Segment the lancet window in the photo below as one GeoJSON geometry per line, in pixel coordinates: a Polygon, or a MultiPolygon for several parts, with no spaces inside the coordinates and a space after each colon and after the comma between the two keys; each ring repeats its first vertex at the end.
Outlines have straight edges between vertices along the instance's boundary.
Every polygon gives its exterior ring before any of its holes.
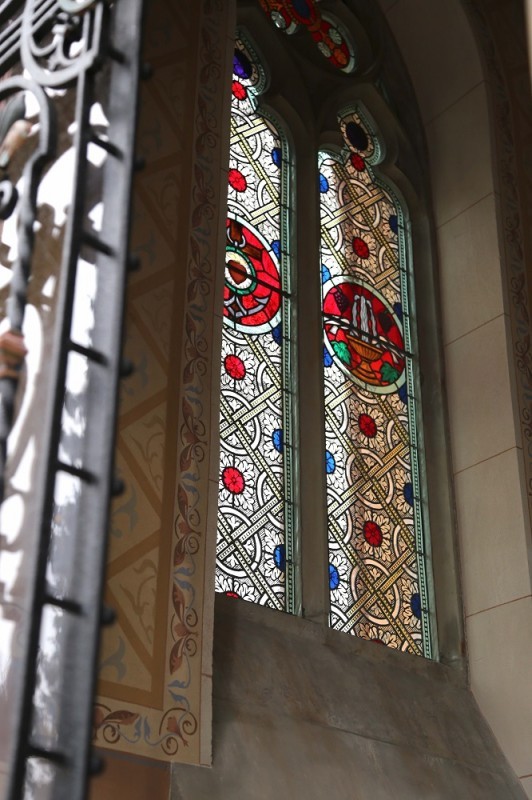
{"type": "Polygon", "coordinates": [[[331,602],[331,626],[408,652],[430,654],[430,633],[428,627],[428,596],[424,556],[425,550],[416,419],[415,365],[412,342],[407,220],[398,197],[375,176],[374,167],[380,160],[379,140],[360,111],[352,110],[339,115],[345,149],[339,154],[322,150],[319,155],[321,214],[321,267],[324,338],[324,385],[329,563],[331,602]]]}
{"type": "MultiPolygon", "coordinates": [[[[422,481],[423,455],[418,384],[409,217],[400,194],[380,170],[384,150],[377,127],[353,88],[352,104],[338,109],[338,134],[334,146],[326,147],[318,130],[308,134],[315,136],[316,173],[300,177],[297,153],[290,153],[281,123],[263,110],[261,96],[266,90],[266,75],[252,47],[238,39],[234,58],[222,342],[217,591],[278,609],[305,614],[305,593],[301,565],[310,537],[324,537],[323,577],[330,594],[326,611],[332,628],[407,652],[432,656],[430,587],[427,566],[428,526],[422,481]],[[299,430],[299,435],[325,444],[322,488],[313,485],[294,468],[298,458],[293,410],[308,399],[298,395],[296,368],[323,376],[320,418],[312,430],[299,430]],[[293,271],[300,281],[321,283],[322,360],[303,364],[290,322],[297,317],[299,338],[305,334],[306,311],[292,294],[293,271]],[[289,238],[289,225],[297,215],[296,184],[317,196],[316,236],[315,265],[293,264],[304,225],[292,225],[299,233],[289,238]],[[299,530],[297,510],[311,491],[322,492],[327,513],[308,530],[299,530]]],[[[343,24],[310,1],[260,0],[274,25],[288,35],[305,28],[342,82],[356,63],[356,51],[343,24]]]]}
{"type": "Polygon", "coordinates": [[[288,250],[288,199],[290,171],[288,145],[275,123],[258,110],[257,103],[267,80],[257,58],[240,40],[235,48],[232,93],[230,158],[228,181],[220,411],[220,479],[216,589],[281,611],[293,609],[293,587],[292,528],[293,524],[292,437],[290,318],[290,258],[288,250]]]}

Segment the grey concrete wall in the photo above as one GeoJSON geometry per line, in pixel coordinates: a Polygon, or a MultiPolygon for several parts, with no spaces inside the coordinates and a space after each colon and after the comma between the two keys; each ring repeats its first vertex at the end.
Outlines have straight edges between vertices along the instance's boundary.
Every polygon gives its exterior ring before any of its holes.
{"type": "Polygon", "coordinates": [[[321,800],[328,797],[345,800],[524,800],[523,790],[509,768],[461,676],[451,668],[326,629],[302,619],[292,617],[219,595],[216,600],[214,682],[214,768],[206,770],[175,764],[172,779],[172,800],[283,800],[288,799],[321,800]]]}

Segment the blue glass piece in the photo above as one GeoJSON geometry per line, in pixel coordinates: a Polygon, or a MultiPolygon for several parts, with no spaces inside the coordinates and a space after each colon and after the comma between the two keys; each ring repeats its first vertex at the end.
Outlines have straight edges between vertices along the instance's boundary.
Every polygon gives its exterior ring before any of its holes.
{"type": "Polygon", "coordinates": [[[277,257],[278,258],[280,258],[281,250],[280,240],[275,240],[271,242],[271,248],[277,257]]]}
{"type": "Polygon", "coordinates": [[[413,488],[412,483],[408,482],[410,483],[405,483],[403,490],[404,500],[411,506],[415,505],[414,504],[413,488]]]}
{"type": "Polygon", "coordinates": [[[329,189],[329,184],[327,178],[321,173],[320,172],[319,179],[319,189],[321,193],[326,193],[329,189]]]}
{"type": "Polygon", "coordinates": [[[321,272],[322,282],[323,283],[330,279],[331,275],[330,271],[326,265],[322,264],[321,268],[321,272]]]}
{"type": "Polygon", "coordinates": [[[421,619],[422,610],[421,607],[421,599],[419,593],[412,593],[410,604],[412,612],[417,619],[421,619]]]}
{"type": "Polygon", "coordinates": [[[279,453],[283,453],[283,433],[282,429],[275,429],[272,434],[272,441],[275,448],[279,453]]]}
{"type": "Polygon", "coordinates": [[[329,573],[329,586],[331,590],[335,590],[339,586],[340,580],[339,574],[337,568],[333,564],[329,563],[328,569],[329,573]]]}
{"type": "Polygon", "coordinates": [[[308,0],[292,0],[292,5],[295,11],[302,17],[306,19],[309,19],[311,15],[311,10],[309,6],[308,0]]]}
{"type": "Polygon", "coordinates": [[[389,217],[388,221],[390,228],[395,235],[397,235],[398,231],[398,220],[397,215],[394,214],[389,217]]]}
{"type": "Polygon", "coordinates": [[[333,363],[333,359],[327,348],[324,346],[323,352],[323,356],[324,366],[326,367],[330,367],[333,363]]]}
{"type": "Polygon", "coordinates": [[[402,402],[406,405],[408,400],[407,388],[406,381],[400,388],[398,391],[399,398],[400,398],[402,402]]]}
{"type": "Polygon", "coordinates": [[[403,308],[401,303],[399,302],[398,302],[393,305],[393,309],[397,317],[401,322],[403,318],[403,308]]]}
{"type": "Polygon", "coordinates": [[[239,77],[248,79],[251,77],[253,70],[252,64],[246,54],[239,50],[235,50],[233,61],[233,71],[239,77]]]}
{"type": "Polygon", "coordinates": [[[280,322],[276,327],[272,329],[272,336],[275,342],[279,345],[282,343],[283,336],[282,333],[282,327],[280,322]]]}
{"type": "Polygon", "coordinates": [[[336,463],[334,457],[330,451],[326,450],[325,452],[325,456],[326,470],[327,474],[331,474],[335,471],[336,463]]]}
{"type": "Polygon", "coordinates": [[[280,147],[276,147],[272,149],[272,154],[271,152],[273,162],[277,167],[281,167],[282,157],[282,152],[280,147]]]}
{"type": "Polygon", "coordinates": [[[286,562],[285,545],[281,544],[275,547],[273,552],[273,556],[275,565],[280,571],[284,572],[286,567],[286,562]]]}

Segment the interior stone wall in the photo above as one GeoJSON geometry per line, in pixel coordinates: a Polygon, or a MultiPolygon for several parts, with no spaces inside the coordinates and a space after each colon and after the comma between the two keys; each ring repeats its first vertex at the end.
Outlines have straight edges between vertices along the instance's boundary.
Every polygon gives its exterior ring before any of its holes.
{"type": "Polygon", "coordinates": [[[524,792],[502,755],[473,698],[455,669],[332,631],[305,620],[291,617],[220,595],[216,600],[214,710],[214,768],[202,771],[179,764],[172,769],[172,799],[198,798],[246,800],[250,798],[310,800],[335,797],[341,800],[412,800],[416,798],[435,800],[524,800],[524,792]]]}
{"type": "Polygon", "coordinates": [[[530,176],[526,167],[531,115],[523,4],[513,0],[463,4],[456,0],[435,4],[414,0],[380,0],[416,90],[428,144],[438,254],[443,338],[457,522],[461,556],[469,671],[472,691],[510,762],[532,798],[532,696],[526,667],[532,657],[529,483],[530,457],[528,441],[530,381],[528,300],[526,282],[527,222],[530,176]],[[501,60],[507,62],[506,76],[500,69],[501,60]]]}

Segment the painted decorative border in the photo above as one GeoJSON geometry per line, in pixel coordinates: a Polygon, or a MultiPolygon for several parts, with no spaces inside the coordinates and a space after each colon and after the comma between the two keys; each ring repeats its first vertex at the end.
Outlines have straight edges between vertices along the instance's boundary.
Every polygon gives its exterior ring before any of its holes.
{"type": "Polygon", "coordinates": [[[230,6],[225,0],[203,0],[201,14],[197,91],[194,123],[193,166],[191,192],[192,201],[185,296],[182,324],[183,340],[182,346],[177,470],[179,475],[176,490],[170,606],[166,659],[165,698],[171,702],[162,709],[148,709],[142,705],[125,707],[118,702],[103,698],[95,705],[94,740],[96,745],[158,759],[200,763],[201,739],[210,740],[211,731],[200,729],[201,703],[210,704],[210,698],[202,698],[202,650],[212,645],[202,639],[204,620],[204,570],[208,513],[211,394],[210,388],[215,272],[214,260],[217,251],[218,219],[221,186],[220,175],[220,152],[223,136],[220,123],[225,93],[219,89],[224,78],[225,40],[224,34],[230,6]],[[198,686],[199,708],[193,708],[189,697],[193,686],[198,686]]]}

